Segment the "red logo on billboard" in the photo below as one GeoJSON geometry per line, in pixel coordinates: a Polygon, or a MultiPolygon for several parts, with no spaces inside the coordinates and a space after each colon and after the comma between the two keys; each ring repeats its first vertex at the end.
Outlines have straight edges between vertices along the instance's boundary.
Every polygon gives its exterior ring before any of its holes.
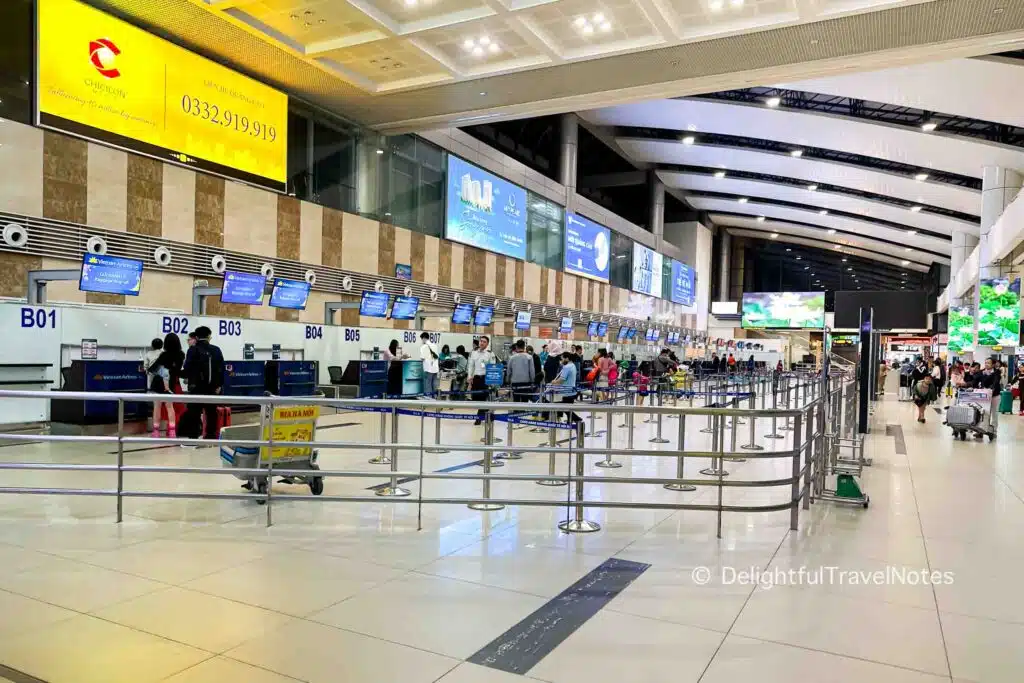
{"type": "Polygon", "coordinates": [[[89,48],[90,52],[90,62],[99,73],[104,77],[112,79],[120,76],[120,71],[114,67],[117,57],[121,52],[117,45],[107,38],[100,38],[90,42],[89,48]]]}

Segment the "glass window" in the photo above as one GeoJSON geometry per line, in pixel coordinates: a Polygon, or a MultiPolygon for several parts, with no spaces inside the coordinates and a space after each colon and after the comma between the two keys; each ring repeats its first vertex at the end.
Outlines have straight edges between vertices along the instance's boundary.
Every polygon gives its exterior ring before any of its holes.
{"type": "Polygon", "coordinates": [[[309,145],[308,134],[313,123],[306,117],[292,110],[288,115],[287,192],[303,200],[311,199],[313,192],[313,170],[309,162],[309,145]]]}
{"type": "Polygon", "coordinates": [[[546,267],[559,270],[563,268],[564,238],[564,212],[561,206],[539,195],[528,191],[527,196],[528,207],[527,216],[527,260],[546,267]]]}
{"type": "Polygon", "coordinates": [[[325,122],[315,120],[313,136],[313,155],[312,201],[327,206],[351,212],[356,211],[356,140],[349,132],[338,129],[325,122]]]}
{"type": "Polygon", "coordinates": [[[663,265],[662,270],[662,298],[671,301],[671,295],[673,282],[672,279],[672,265],[673,259],[663,255],[662,258],[663,265]]]}
{"type": "Polygon", "coordinates": [[[389,137],[386,142],[387,157],[382,176],[383,184],[381,194],[383,207],[382,218],[400,227],[440,237],[443,231],[444,211],[444,156],[441,149],[413,135],[389,137]]]}
{"type": "Polygon", "coordinates": [[[632,283],[632,258],[633,244],[632,240],[612,230],[611,249],[610,283],[614,286],[629,290],[632,283]]]}
{"type": "Polygon", "coordinates": [[[4,20],[0,25],[0,53],[3,65],[0,69],[0,118],[27,124],[32,123],[33,115],[32,107],[33,89],[30,84],[33,80],[35,31],[34,26],[34,0],[3,0],[3,14],[4,20]]]}

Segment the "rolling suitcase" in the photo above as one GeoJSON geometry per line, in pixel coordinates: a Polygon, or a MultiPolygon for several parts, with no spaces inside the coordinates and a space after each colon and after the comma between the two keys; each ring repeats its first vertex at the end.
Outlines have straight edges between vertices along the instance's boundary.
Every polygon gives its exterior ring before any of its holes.
{"type": "Polygon", "coordinates": [[[231,408],[228,406],[217,406],[216,411],[216,422],[213,434],[209,434],[208,430],[205,427],[205,412],[203,415],[202,423],[203,428],[199,433],[206,435],[210,438],[219,438],[221,430],[225,427],[231,426],[231,408]]]}
{"type": "Polygon", "coordinates": [[[999,413],[1004,414],[1012,413],[1013,409],[1013,393],[1009,390],[1004,390],[1000,393],[999,413]]]}

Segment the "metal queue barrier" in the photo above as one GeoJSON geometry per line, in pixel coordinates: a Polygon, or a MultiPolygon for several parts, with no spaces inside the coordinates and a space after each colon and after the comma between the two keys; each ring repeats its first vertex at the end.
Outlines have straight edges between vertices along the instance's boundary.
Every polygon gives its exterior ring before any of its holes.
{"type": "MultiPolygon", "coordinates": [[[[823,383],[812,375],[787,382],[785,406],[755,408],[758,391],[774,381],[736,378],[725,384],[698,379],[686,389],[657,391],[658,405],[636,405],[636,388],[613,392],[609,400],[569,404],[546,404],[389,399],[336,399],[269,396],[231,398],[235,401],[261,407],[272,416],[274,407],[312,405],[344,411],[374,412],[391,419],[391,430],[381,421],[381,442],[275,440],[272,420],[267,440],[219,440],[216,445],[257,448],[312,447],[323,450],[378,450],[387,456],[387,483],[369,495],[304,495],[267,491],[249,493],[126,490],[124,483],[125,472],[301,477],[306,471],[275,467],[248,470],[239,468],[131,465],[125,462],[125,446],[215,445],[199,439],[156,439],[124,434],[125,403],[153,400],[216,404],[224,399],[213,396],[62,392],[62,400],[112,400],[117,403],[118,432],[110,436],[79,436],[31,435],[32,441],[109,444],[117,448],[113,464],[0,462],[0,470],[115,471],[116,489],[76,489],[33,487],[0,487],[0,494],[78,495],[116,497],[117,522],[122,520],[123,498],[166,498],[252,500],[266,503],[266,524],[271,525],[273,501],[337,502],[342,503],[381,502],[416,504],[422,529],[422,505],[465,505],[478,510],[496,510],[508,505],[566,507],[567,516],[560,526],[566,532],[596,532],[601,526],[587,518],[586,509],[615,508],[715,511],[720,536],[723,513],[790,511],[791,528],[797,529],[800,509],[807,509],[814,498],[825,494],[823,482],[831,464],[824,437],[844,427],[825,423],[825,416],[834,414],[821,394],[823,383]],[[549,439],[535,446],[524,443],[514,446],[522,455],[548,456],[548,473],[494,474],[503,447],[496,444],[495,423],[546,429],[549,439]],[[718,488],[714,503],[615,501],[603,490],[599,498],[587,499],[587,484],[655,485],[671,491],[692,491],[708,487],[718,488]],[[668,418],[678,419],[675,449],[661,444],[635,448],[632,428],[627,432],[628,447],[613,447],[611,437],[616,415],[623,415],[627,424],[634,425],[638,414],[650,414],[657,424],[668,418]],[[676,477],[609,476],[607,472],[587,474],[586,457],[599,458],[595,466],[615,468],[615,456],[673,457],[677,462],[676,477]],[[736,450],[741,418],[751,424],[780,421],[793,425],[790,448],[752,452],[736,450]],[[484,444],[430,442],[425,433],[428,419],[474,419],[476,410],[486,409],[484,444]],[[791,476],[773,479],[726,478],[722,462],[745,459],[790,459],[791,476]],[[570,495],[564,500],[492,497],[493,482],[532,482],[552,486],[570,485],[570,495]],[[423,455],[431,450],[483,454],[482,472],[425,471],[423,455]],[[787,487],[790,493],[785,502],[771,505],[723,504],[724,489],[787,487]],[[426,483],[451,479],[481,481],[480,497],[425,496],[426,483]],[[575,425],[555,419],[558,412],[589,412],[592,420],[600,416],[607,427],[603,447],[586,443],[585,418],[575,425]],[[710,447],[686,450],[687,426],[703,420],[712,424],[710,447]],[[721,388],[755,390],[736,392],[724,405],[679,407],[680,399],[695,400],[721,388]],[[713,475],[702,478],[685,478],[684,461],[693,458],[711,460],[713,475]],[[399,452],[417,451],[418,463],[399,469],[399,452]],[[402,480],[421,482],[416,495],[400,486],[402,480]],[[668,396],[675,405],[664,405],[668,396]]],[[[381,470],[320,470],[316,473],[326,481],[335,478],[381,479],[381,470]]],[[[50,392],[0,391],[0,401],[53,398],[50,392]]],[[[0,443],[26,440],[25,433],[0,434],[0,443]]]]}

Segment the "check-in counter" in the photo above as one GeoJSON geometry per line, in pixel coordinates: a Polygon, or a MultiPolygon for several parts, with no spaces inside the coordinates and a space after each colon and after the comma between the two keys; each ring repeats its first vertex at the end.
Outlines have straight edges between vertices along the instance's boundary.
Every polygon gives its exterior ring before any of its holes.
{"type": "MultiPolygon", "coordinates": [[[[0,390],[49,391],[53,382],[49,377],[53,364],[43,363],[0,363],[0,390]]],[[[0,402],[0,424],[17,424],[41,422],[48,420],[49,407],[47,399],[6,399],[0,402]]]]}
{"type": "MultiPolygon", "coordinates": [[[[62,391],[106,392],[115,393],[146,393],[146,377],[141,361],[95,360],[73,360],[70,366],[62,369],[62,391]]],[[[51,421],[78,424],[107,424],[117,422],[117,403],[113,401],[92,400],[84,401],[59,399],[59,390],[51,402],[51,421]]],[[[148,415],[149,405],[137,402],[125,402],[125,420],[143,419],[148,415]]]]}

